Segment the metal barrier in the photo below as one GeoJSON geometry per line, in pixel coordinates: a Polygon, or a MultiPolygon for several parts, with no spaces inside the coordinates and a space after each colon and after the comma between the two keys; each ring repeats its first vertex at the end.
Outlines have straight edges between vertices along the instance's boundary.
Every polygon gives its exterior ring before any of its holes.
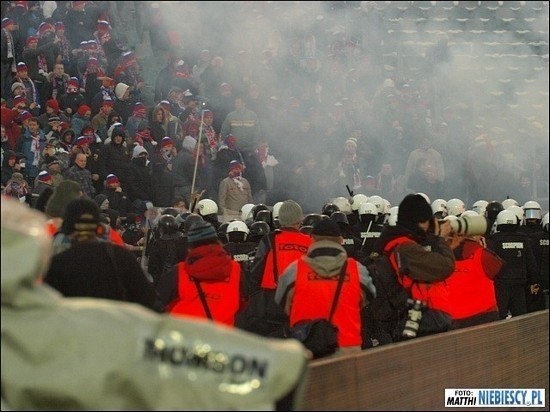
{"type": "Polygon", "coordinates": [[[301,410],[444,410],[444,389],[457,388],[546,388],[546,411],[549,404],[549,311],[547,310],[514,318],[375,348],[355,354],[318,360],[311,363],[309,376],[301,406],[301,410]]]}

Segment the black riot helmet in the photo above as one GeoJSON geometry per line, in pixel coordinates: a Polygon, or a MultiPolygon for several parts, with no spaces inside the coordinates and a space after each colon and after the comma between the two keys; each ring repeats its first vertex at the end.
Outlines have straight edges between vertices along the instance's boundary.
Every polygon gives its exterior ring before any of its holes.
{"type": "Polygon", "coordinates": [[[268,206],[264,204],[261,203],[256,205],[251,209],[252,217],[253,221],[257,221],[258,219],[256,218],[258,213],[261,211],[270,211],[268,206]]]}
{"type": "Polygon", "coordinates": [[[334,221],[335,222],[340,225],[349,225],[349,222],[347,217],[345,213],[338,211],[337,212],[333,212],[330,216],[330,220],[334,221]]]}
{"type": "Polygon", "coordinates": [[[309,235],[311,235],[312,229],[313,231],[313,226],[308,225],[304,225],[300,227],[299,231],[304,234],[309,235]]]}
{"type": "Polygon", "coordinates": [[[323,215],[315,213],[312,213],[305,216],[302,222],[302,226],[315,226],[313,225],[323,219],[322,217],[323,215]]]}
{"type": "Polygon", "coordinates": [[[486,211],[485,211],[487,219],[492,220],[490,221],[495,221],[499,213],[504,210],[503,206],[500,202],[496,201],[491,201],[493,202],[488,203],[486,207],[486,211]]]}
{"type": "Polygon", "coordinates": [[[177,232],[179,228],[179,224],[174,216],[167,214],[163,214],[159,219],[158,223],[158,227],[161,237],[172,235],[177,232]]]}
{"type": "Polygon", "coordinates": [[[227,243],[227,236],[226,238],[227,228],[230,222],[223,222],[219,227],[217,233],[218,238],[223,244],[227,243]]]}
{"type": "Polygon", "coordinates": [[[271,230],[270,225],[263,221],[256,221],[258,222],[254,222],[250,225],[249,240],[256,243],[260,241],[263,236],[271,232],[271,230]]]}
{"type": "Polygon", "coordinates": [[[268,210],[259,210],[254,216],[254,221],[263,221],[267,223],[271,226],[272,219],[272,215],[270,211],[268,210]]]}
{"type": "Polygon", "coordinates": [[[204,220],[201,215],[194,213],[190,213],[185,220],[184,225],[184,231],[185,233],[189,233],[191,227],[197,224],[204,222],[204,220]]]}
{"type": "Polygon", "coordinates": [[[333,203],[326,203],[322,208],[322,214],[327,216],[331,216],[333,212],[340,211],[340,210],[337,205],[336,205],[333,203]]]}
{"type": "Polygon", "coordinates": [[[163,215],[172,215],[173,217],[177,217],[180,213],[177,209],[170,207],[167,208],[162,211],[163,215]]]}

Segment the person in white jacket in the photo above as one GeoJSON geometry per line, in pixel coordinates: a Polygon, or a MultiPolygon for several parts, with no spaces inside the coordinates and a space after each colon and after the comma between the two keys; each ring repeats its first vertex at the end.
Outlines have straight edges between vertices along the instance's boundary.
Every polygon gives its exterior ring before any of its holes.
{"type": "Polygon", "coordinates": [[[89,298],[65,298],[41,281],[49,265],[51,241],[46,232],[46,219],[41,213],[10,199],[1,199],[1,242],[2,252],[1,275],[2,304],[1,308],[2,406],[10,409],[23,410],[259,410],[299,407],[307,363],[307,352],[297,341],[269,340],[241,331],[202,321],[178,319],[155,313],[136,304],[89,298]]]}

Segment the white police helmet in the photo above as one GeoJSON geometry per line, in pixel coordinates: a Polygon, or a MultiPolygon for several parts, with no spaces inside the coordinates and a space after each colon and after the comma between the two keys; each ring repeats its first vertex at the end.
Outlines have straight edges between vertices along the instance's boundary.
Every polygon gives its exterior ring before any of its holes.
{"type": "Polygon", "coordinates": [[[391,226],[396,226],[398,214],[398,206],[395,206],[390,208],[389,215],[387,221],[388,225],[391,226]]]}
{"type": "Polygon", "coordinates": [[[348,199],[344,197],[337,197],[332,200],[332,203],[336,205],[342,213],[349,214],[352,212],[352,207],[348,199]]]}
{"type": "Polygon", "coordinates": [[[217,214],[218,212],[218,207],[215,201],[214,201],[210,199],[202,199],[197,203],[197,207],[196,208],[201,216],[206,216],[212,214],[217,214]]]}
{"type": "Polygon", "coordinates": [[[281,206],[283,203],[284,202],[280,201],[276,203],[275,203],[272,209],[272,218],[274,219],[278,219],[279,215],[279,210],[281,206]]]}
{"type": "Polygon", "coordinates": [[[550,219],[549,213],[546,213],[543,217],[541,221],[541,224],[544,230],[548,232],[550,219]]]}
{"type": "Polygon", "coordinates": [[[513,225],[517,224],[517,218],[516,214],[512,211],[508,210],[504,210],[498,213],[496,220],[496,225],[502,225],[506,224],[506,225],[510,224],[513,225]]]}
{"type": "Polygon", "coordinates": [[[479,215],[484,216],[485,214],[486,206],[487,206],[489,202],[485,200],[479,200],[475,202],[472,207],[472,210],[476,211],[479,215]]]}
{"type": "Polygon", "coordinates": [[[459,216],[466,210],[464,202],[462,200],[455,198],[454,198],[447,201],[447,206],[448,214],[450,215],[459,216]]]}
{"type": "Polygon", "coordinates": [[[371,203],[375,205],[377,209],[377,213],[379,214],[383,214],[384,212],[385,203],[383,198],[381,196],[375,195],[369,197],[369,203],[371,203]]]}
{"type": "Polygon", "coordinates": [[[430,200],[429,196],[424,193],[420,192],[419,192],[415,194],[421,195],[425,199],[428,204],[431,204],[431,200],[430,200]]]}
{"type": "Polygon", "coordinates": [[[366,202],[368,201],[368,197],[366,195],[362,194],[357,194],[352,197],[353,202],[351,203],[351,207],[353,211],[358,211],[361,204],[366,202]]]}
{"type": "Polygon", "coordinates": [[[465,210],[461,215],[461,217],[470,216],[480,216],[476,211],[472,210],[465,210]]]}
{"type": "Polygon", "coordinates": [[[365,202],[360,205],[358,212],[359,215],[372,215],[377,216],[378,212],[377,207],[373,204],[369,202],[365,202]]]}
{"type": "Polygon", "coordinates": [[[525,219],[535,219],[540,220],[542,216],[542,211],[541,207],[539,203],[535,201],[527,201],[523,206],[524,213],[525,219]]]}
{"type": "Polygon", "coordinates": [[[504,209],[508,209],[510,206],[514,205],[519,206],[519,204],[516,200],[511,198],[504,199],[501,203],[504,209]]]}
{"type": "Polygon", "coordinates": [[[431,204],[432,212],[435,216],[435,214],[441,212],[443,217],[447,216],[448,213],[447,208],[447,201],[443,199],[436,199],[431,204]]]}
{"type": "Polygon", "coordinates": [[[384,203],[384,214],[389,215],[390,211],[391,207],[392,208],[391,204],[387,199],[383,199],[384,203]]]}
{"type": "Polygon", "coordinates": [[[244,235],[244,239],[245,241],[249,233],[249,229],[245,223],[239,220],[230,221],[226,229],[226,235],[229,239],[229,234],[235,232],[240,232],[246,234],[244,235]]]}
{"type": "Polygon", "coordinates": [[[241,212],[241,219],[242,221],[246,221],[248,219],[252,219],[252,210],[255,205],[251,203],[247,203],[241,207],[240,214],[241,212]]]}
{"type": "Polygon", "coordinates": [[[512,205],[510,206],[505,209],[513,212],[517,217],[519,222],[522,223],[523,221],[524,215],[524,211],[520,206],[516,205],[512,205]]]}

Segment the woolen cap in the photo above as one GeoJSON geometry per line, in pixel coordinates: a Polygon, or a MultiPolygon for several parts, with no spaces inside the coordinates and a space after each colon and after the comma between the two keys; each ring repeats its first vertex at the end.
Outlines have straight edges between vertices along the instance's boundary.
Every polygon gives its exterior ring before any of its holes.
{"type": "Polygon", "coordinates": [[[288,227],[301,222],[303,218],[303,214],[301,206],[293,200],[284,201],[279,210],[279,216],[278,220],[282,227],[288,227]]]}
{"type": "Polygon", "coordinates": [[[341,232],[339,227],[337,223],[331,220],[327,219],[323,219],[316,222],[313,226],[311,233],[311,235],[324,236],[336,237],[341,236],[341,232]]]}
{"type": "Polygon", "coordinates": [[[399,205],[398,210],[397,223],[401,225],[407,226],[407,224],[415,224],[433,219],[433,213],[430,205],[422,195],[418,194],[408,194],[399,205]]]}
{"type": "Polygon", "coordinates": [[[53,217],[63,217],[67,204],[71,201],[80,197],[81,189],[79,184],[72,180],[64,180],[55,188],[52,195],[47,202],[45,211],[48,216],[53,217]]]}
{"type": "Polygon", "coordinates": [[[188,241],[190,244],[204,241],[211,240],[217,241],[218,239],[216,231],[212,224],[206,222],[202,222],[196,224],[191,227],[188,233],[188,241]]]}

